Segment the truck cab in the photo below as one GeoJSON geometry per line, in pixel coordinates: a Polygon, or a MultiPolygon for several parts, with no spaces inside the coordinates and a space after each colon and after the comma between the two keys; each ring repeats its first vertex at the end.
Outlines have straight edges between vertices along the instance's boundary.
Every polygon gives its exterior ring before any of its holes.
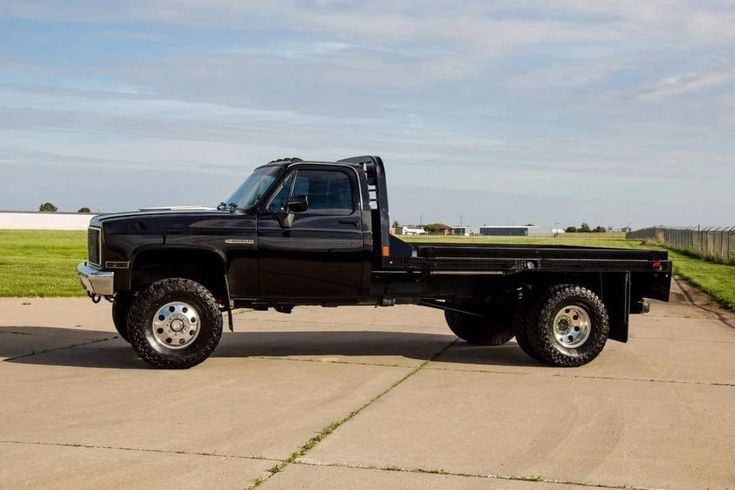
{"type": "MultiPolygon", "coordinates": [[[[279,176],[270,192],[266,192],[257,207],[257,259],[259,290],[256,299],[267,301],[307,302],[312,301],[342,301],[353,303],[368,295],[372,256],[372,240],[369,202],[363,175],[351,164],[327,164],[312,162],[292,162],[278,167],[279,176]]],[[[236,287],[232,292],[236,297],[247,298],[246,291],[238,291],[236,287]]]]}

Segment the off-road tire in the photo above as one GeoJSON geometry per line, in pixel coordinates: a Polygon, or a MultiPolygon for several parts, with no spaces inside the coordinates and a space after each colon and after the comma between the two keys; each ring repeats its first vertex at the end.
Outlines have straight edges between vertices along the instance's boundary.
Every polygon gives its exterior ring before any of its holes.
{"type": "Polygon", "coordinates": [[[202,285],[192,280],[180,278],[172,278],[158,281],[136,295],[131,305],[128,317],[128,329],[133,347],[142,359],[153,367],[172,369],[184,369],[192,367],[202,362],[210,356],[217,346],[222,334],[222,315],[212,294],[202,285]],[[183,301],[194,306],[198,310],[200,331],[191,344],[182,349],[176,350],[167,348],[155,340],[153,330],[153,317],[159,308],[172,301],[183,301]]]}
{"type": "Polygon", "coordinates": [[[449,310],[445,310],[445,319],[451,331],[459,338],[469,343],[478,345],[493,346],[503,345],[512,339],[514,335],[512,325],[512,321],[505,315],[479,317],[449,310]]]}
{"type": "Polygon", "coordinates": [[[609,333],[609,317],[604,303],[594,292],[582,286],[571,284],[563,284],[552,287],[534,302],[531,307],[520,316],[516,329],[516,336],[519,344],[524,351],[541,362],[560,367],[573,367],[587,364],[598,356],[604,347],[609,333]],[[586,342],[575,348],[564,347],[555,337],[553,324],[556,314],[565,307],[575,305],[582,306],[590,317],[590,332],[586,342]]]}
{"type": "Polygon", "coordinates": [[[542,357],[537,354],[532,348],[527,331],[529,324],[533,324],[531,317],[537,314],[538,309],[535,301],[527,300],[519,304],[515,312],[513,323],[513,330],[516,341],[520,348],[530,357],[540,362],[545,362],[542,357]]]}
{"type": "Polygon", "coordinates": [[[128,334],[128,315],[131,303],[131,299],[129,295],[119,295],[114,298],[112,305],[112,315],[113,323],[118,333],[122,339],[129,343],[131,338],[128,334]]]}

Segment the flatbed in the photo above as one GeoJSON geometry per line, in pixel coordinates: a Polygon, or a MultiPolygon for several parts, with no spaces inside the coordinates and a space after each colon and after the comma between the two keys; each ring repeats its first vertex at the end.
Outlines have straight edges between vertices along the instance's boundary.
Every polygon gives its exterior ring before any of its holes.
{"type": "Polygon", "coordinates": [[[440,243],[409,244],[410,250],[394,243],[393,250],[403,248],[405,255],[392,254],[383,261],[382,269],[388,271],[402,270],[434,273],[447,271],[504,274],[513,274],[526,271],[533,272],[556,271],[609,272],[613,271],[650,272],[653,262],[667,260],[667,253],[662,251],[550,245],[511,245],[483,244],[451,245],[440,243]]]}

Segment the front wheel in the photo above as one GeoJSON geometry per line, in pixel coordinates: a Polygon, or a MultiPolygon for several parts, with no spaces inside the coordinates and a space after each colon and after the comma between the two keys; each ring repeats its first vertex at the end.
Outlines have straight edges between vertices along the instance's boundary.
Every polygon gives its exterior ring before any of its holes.
{"type": "Polygon", "coordinates": [[[215,350],[222,333],[222,316],[213,296],[203,285],[189,279],[173,278],[158,281],[136,295],[131,305],[128,317],[128,332],[132,346],[144,361],[157,368],[181,369],[193,367],[202,362],[215,350]]]}
{"type": "Polygon", "coordinates": [[[112,305],[112,315],[113,323],[118,333],[122,339],[129,343],[130,342],[130,338],[128,334],[128,325],[127,320],[130,307],[130,298],[126,295],[118,294],[120,295],[116,296],[112,305]]]}
{"type": "Polygon", "coordinates": [[[516,335],[520,347],[531,356],[542,362],[561,367],[568,367],[584,365],[597,357],[603,349],[609,335],[609,317],[604,303],[594,292],[582,286],[571,284],[562,284],[551,288],[526,311],[516,326],[516,335]]]}
{"type": "Polygon", "coordinates": [[[450,330],[459,338],[473,344],[480,345],[495,346],[504,344],[511,340],[514,335],[512,327],[512,321],[504,315],[498,315],[476,316],[449,310],[445,310],[445,317],[450,330]]]}

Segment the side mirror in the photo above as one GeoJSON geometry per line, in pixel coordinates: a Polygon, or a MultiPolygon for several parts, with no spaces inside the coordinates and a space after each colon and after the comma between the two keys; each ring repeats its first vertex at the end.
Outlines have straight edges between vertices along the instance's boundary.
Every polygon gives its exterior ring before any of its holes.
{"type": "Polygon", "coordinates": [[[295,196],[292,196],[288,201],[285,209],[276,214],[279,224],[283,229],[291,228],[294,217],[294,213],[299,213],[308,210],[308,199],[306,195],[299,195],[295,196]]]}
{"type": "Polygon", "coordinates": [[[296,213],[304,212],[308,210],[308,199],[306,195],[297,195],[290,198],[287,203],[287,207],[288,211],[296,213]]]}
{"type": "Polygon", "coordinates": [[[289,212],[282,212],[275,215],[278,221],[280,226],[285,229],[291,228],[293,222],[294,214],[289,212]]]}

